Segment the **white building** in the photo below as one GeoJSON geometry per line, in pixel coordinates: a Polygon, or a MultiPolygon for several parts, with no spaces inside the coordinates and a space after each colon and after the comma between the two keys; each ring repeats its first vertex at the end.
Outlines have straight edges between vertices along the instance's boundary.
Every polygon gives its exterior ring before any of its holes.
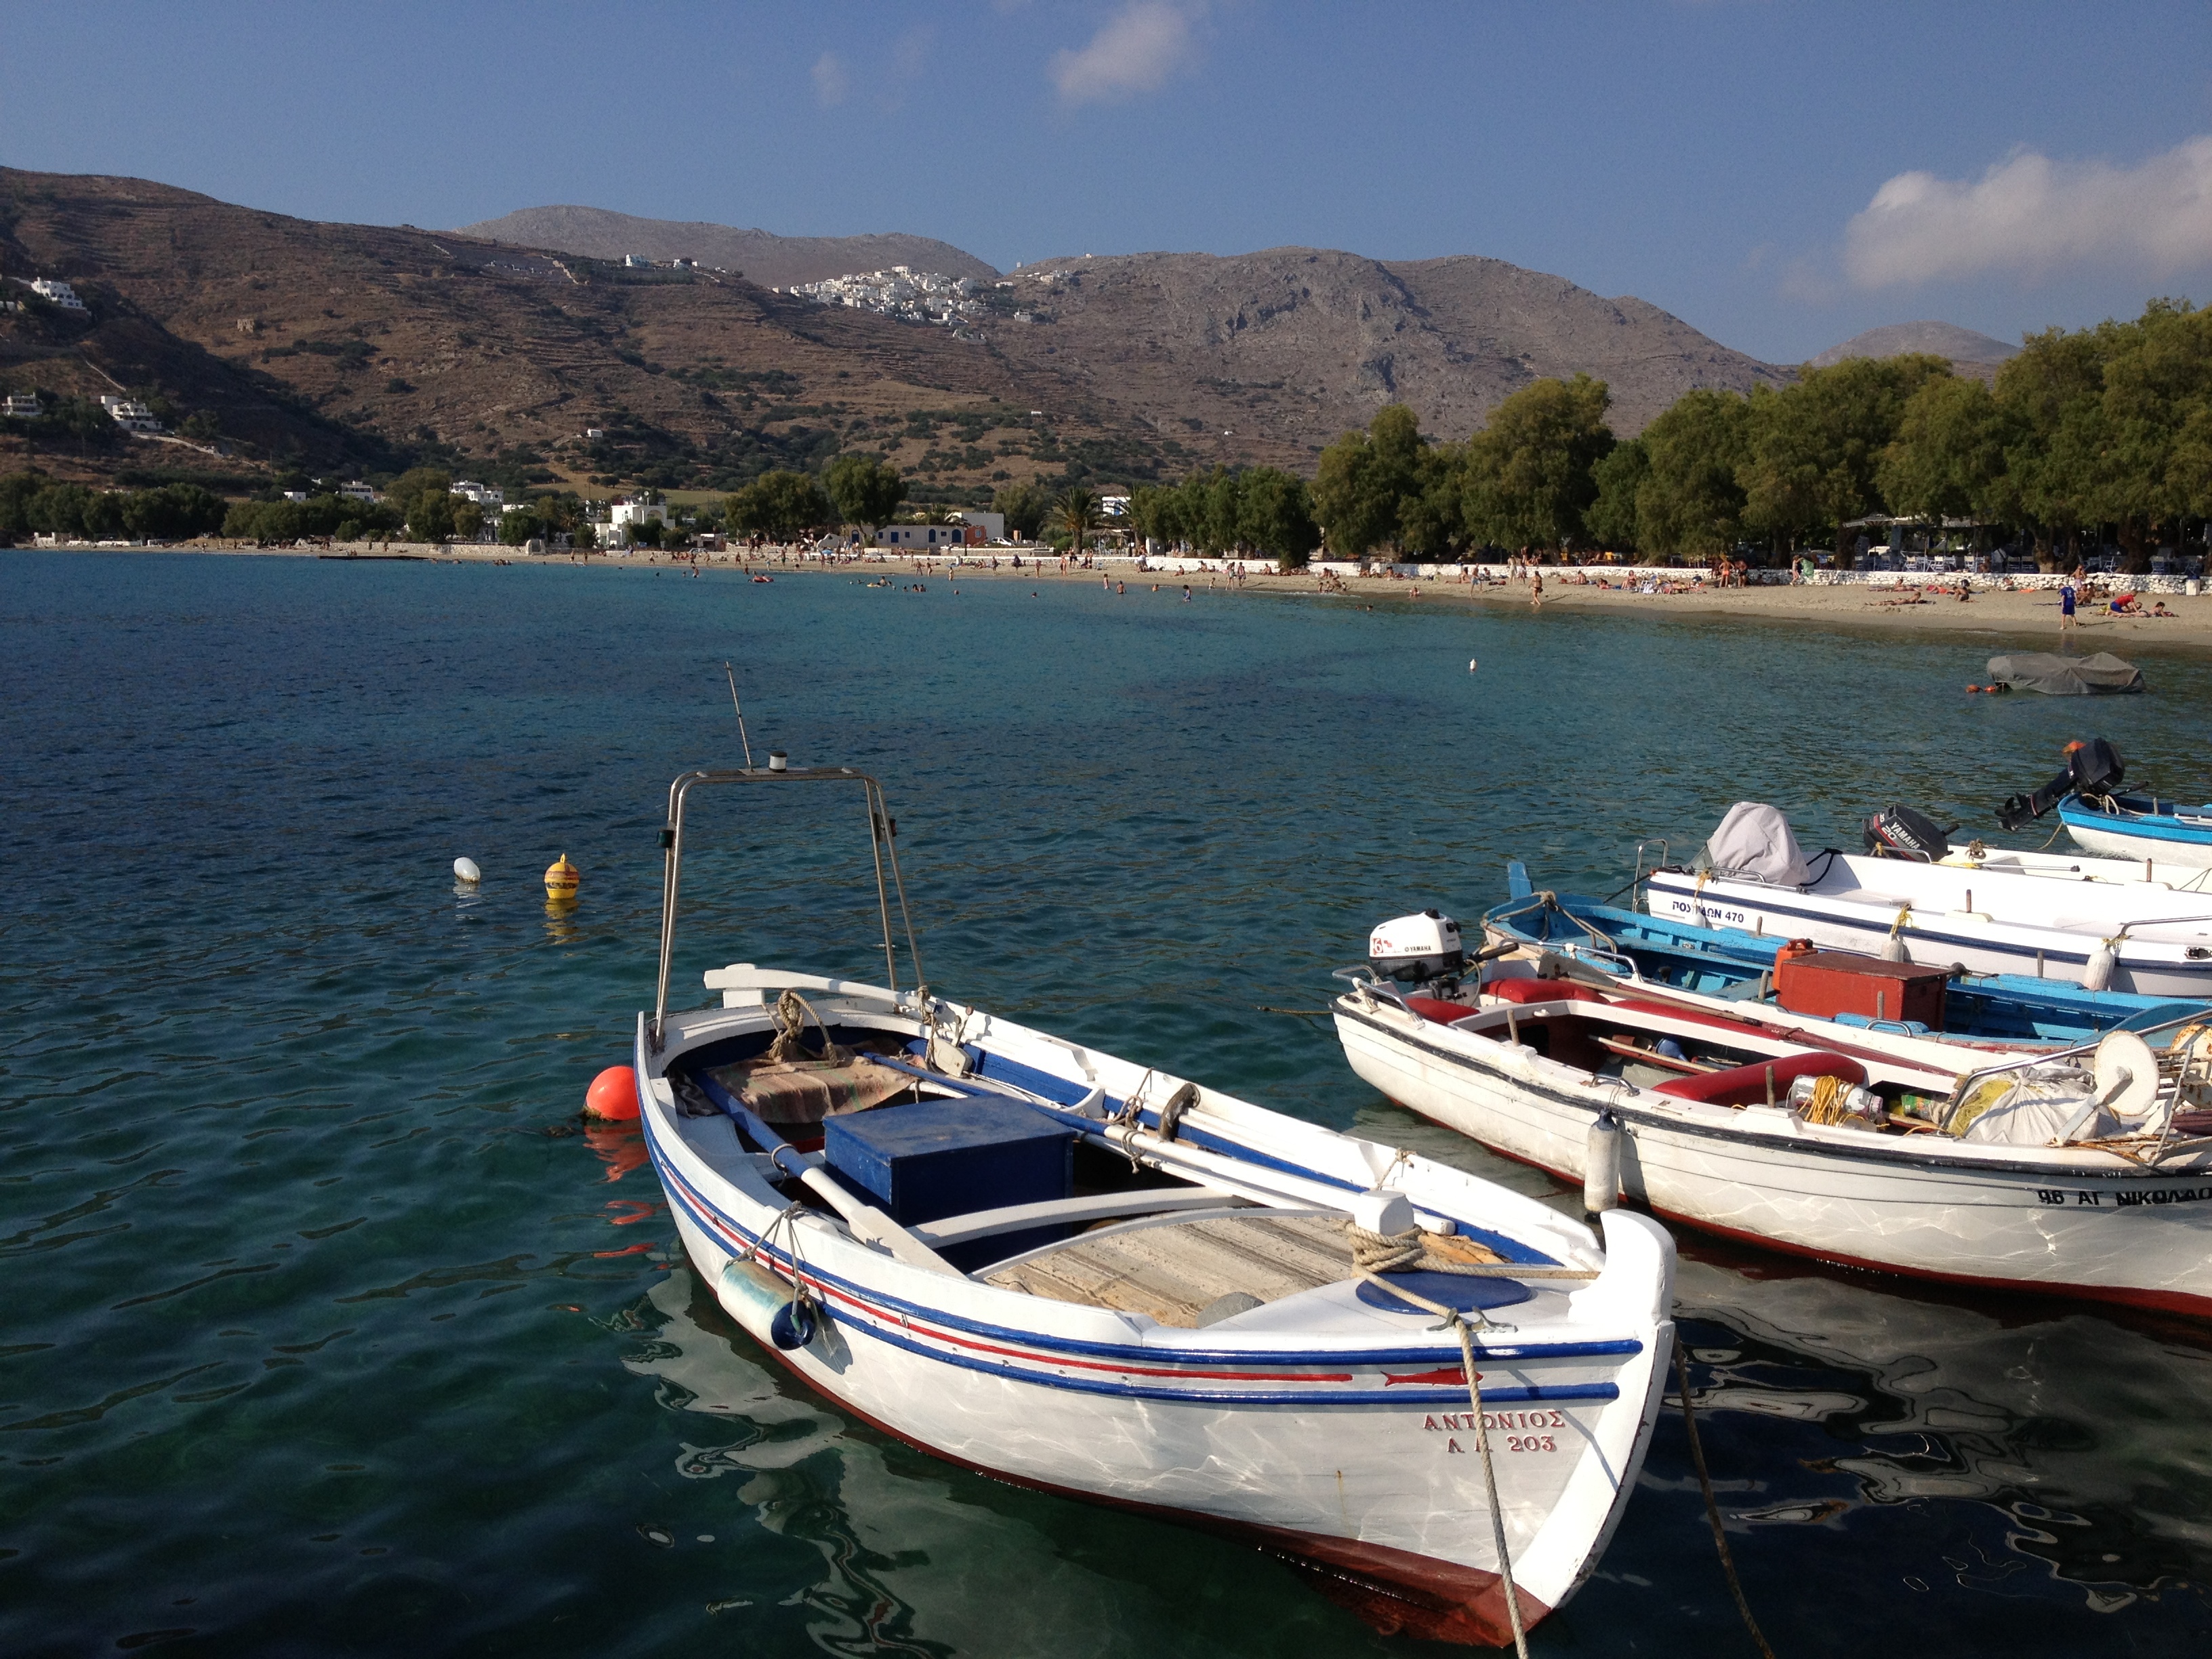
{"type": "Polygon", "coordinates": [[[623,264],[625,268],[638,269],[650,269],[653,263],[649,257],[639,254],[626,254],[623,259],[623,264]]]}
{"type": "Polygon", "coordinates": [[[880,527],[876,536],[878,546],[923,550],[980,544],[983,539],[981,531],[969,524],[946,526],[892,525],[880,527]]]}
{"type": "Polygon", "coordinates": [[[505,501],[503,489],[471,481],[457,481],[452,487],[452,493],[467,498],[489,512],[501,507],[505,501]]]}
{"type": "Polygon", "coordinates": [[[9,393],[0,405],[0,417],[14,419],[40,419],[43,413],[42,404],[35,393],[9,393]]]}
{"type": "Polygon", "coordinates": [[[981,510],[962,510],[958,515],[963,523],[980,529],[987,541],[1003,542],[1007,538],[1004,514],[981,510]]]}
{"type": "Polygon", "coordinates": [[[367,502],[377,502],[383,500],[383,495],[367,483],[356,480],[345,482],[340,485],[337,493],[342,496],[367,502]]]}
{"type": "Polygon", "coordinates": [[[599,545],[615,547],[629,546],[633,540],[632,526],[647,521],[656,521],[665,526],[669,521],[668,509],[665,504],[617,499],[611,504],[609,520],[592,526],[599,545]]]}
{"type": "Polygon", "coordinates": [[[52,303],[63,308],[82,312],[88,309],[74,292],[72,286],[69,282],[39,277],[28,284],[33,291],[52,303]]]}
{"type": "Polygon", "coordinates": [[[161,430],[161,423],[148,405],[141,401],[103,394],[98,401],[117,423],[133,432],[155,433],[161,430]]]}
{"type": "Polygon", "coordinates": [[[1126,495],[1107,495],[1100,496],[1099,509],[1103,516],[1109,518],[1121,518],[1126,516],[1129,509],[1130,497],[1126,495]]]}

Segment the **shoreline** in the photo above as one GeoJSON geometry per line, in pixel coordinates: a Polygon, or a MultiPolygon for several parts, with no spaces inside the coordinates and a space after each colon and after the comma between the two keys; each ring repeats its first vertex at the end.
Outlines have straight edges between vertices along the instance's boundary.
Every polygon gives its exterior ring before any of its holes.
{"type": "MultiPolygon", "coordinates": [[[[1991,653],[2061,650],[2057,597],[2050,590],[1976,586],[1968,601],[1905,581],[1771,585],[1650,593],[1561,580],[1573,568],[1547,566],[1544,603],[1534,607],[1526,581],[1482,584],[1386,574],[1338,579],[1310,571],[1284,574],[1258,568],[1234,587],[1218,572],[1136,569],[1133,561],[1061,571],[1055,558],[1012,568],[1010,553],[999,554],[999,569],[969,562],[954,569],[940,556],[890,552],[883,559],[830,563],[774,549],[702,554],[696,564],[702,577],[741,577],[756,569],[778,577],[876,574],[931,583],[981,581],[1096,583],[1102,576],[1132,591],[1242,592],[1314,598],[1363,608],[1443,607],[1479,614],[1517,610],[1540,617],[1601,613],[1987,638],[1991,653]]],[[[82,544],[21,550],[70,553],[173,553],[367,562],[416,562],[548,568],[691,569],[690,557],[659,554],[526,555],[501,546],[382,543],[337,544],[331,548],[228,546],[203,543],[124,547],[82,544]]],[[[2107,649],[2120,654],[2148,644],[2212,652],[2212,592],[2194,597],[2159,593],[2171,617],[2112,615],[2085,605],[2066,648],[2079,655],[2107,649]]]]}

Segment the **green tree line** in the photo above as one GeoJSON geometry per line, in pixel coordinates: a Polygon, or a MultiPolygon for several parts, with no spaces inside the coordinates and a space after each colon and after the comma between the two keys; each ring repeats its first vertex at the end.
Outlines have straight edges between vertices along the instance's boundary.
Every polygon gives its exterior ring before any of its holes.
{"type": "Polygon", "coordinates": [[[1334,554],[1354,558],[1382,549],[1409,558],[1456,559],[1484,548],[1557,550],[1597,546],[1671,558],[1703,559],[1753,543],[1777,558],[1825,543],[1847,562],[1856,542],[1850,521],[1881,514],[1926,521],[1967,518],[2032,545],[2040,563],[2069,562],[2083,538],[2112,537],[2137,570],[2160,541],[2178,545],[2212,513],[2212,313],[2160,299],[2136,320],[2033,335],[1990,383],[1955,375],[1942,358],[1910,356],[1803,369],[1786,387],[1686,392],[1635,438],[1617,441],[1607,423],[1607,387],[1587,376],[1536,381],[1510,396],[1464,444],[1431,442],[1403,405],[1382,410],[1364,432],[1346,434],[1322,453],[1312,506],[1334,554]]]}
{"type": "Polygon", "coordinates": [[[1234,471],[1222,467],[1193,474],[1176,485],[1140,487],[1132,492],[1128,514],[1134,530],[1146,539],[1186,545],[1207,556],[1273,559],[1285,569],[1303,567],[1321,541],[1313,489],[1296,475],[1271,467],[1259,466],[1234,471]]]}
{"type": "Polygon", "coordinates": [[[29,534],[55,534],[84,540],[135,539],[175,540],[213,533],[222,526],[229,505],[222,497],[197,484],[178,483],[136,491],[103,491],[76,483],[56,482],[33,467],[0,478],[0,539],[12,540],[29,534]]]}

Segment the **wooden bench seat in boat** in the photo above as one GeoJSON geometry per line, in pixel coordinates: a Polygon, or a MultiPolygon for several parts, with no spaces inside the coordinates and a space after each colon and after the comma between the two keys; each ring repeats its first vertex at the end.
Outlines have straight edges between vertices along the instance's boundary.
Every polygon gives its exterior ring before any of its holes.
{"type": "MultiPolygon", "coordinates": [[[[986,1283],[1055,1300],[1147,1315],[1163,1325],[1194,1329],[1202,1313],[1218,1301],[1241,1293],[1251,1306],[1351,1279],[1354,1270],[1342,1215],[1334,1212],[1216,1212],[1199,1216],[1151,1219],[1100,1229],[1020,1257],[982,1275],[986,1283]]],[[[1428,1237],[1424,1242],[1431,1250],[1474,1264],[1499,1261],[1486,1247],[1457,1237],[1428,1237]]]]}

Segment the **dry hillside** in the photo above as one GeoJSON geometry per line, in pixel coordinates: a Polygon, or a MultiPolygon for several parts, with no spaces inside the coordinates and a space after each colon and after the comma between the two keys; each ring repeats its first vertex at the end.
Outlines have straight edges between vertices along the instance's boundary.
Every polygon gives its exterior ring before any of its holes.
{"type": "Polygon", "coordinates": [[[526,209],[462,228],[456,235],[611,260],[635,253],[664,262],[683,258],[740,274],[759,285],[779,288],[905,264],[913,269],[991,282],[1000,275],[994,267],[949,243],[906,234],[885,234],[840,237],[783,237],[759,229],[702,222],[647,219],[586,206],[548,206],[526,209]]]}
{"type": "Polygon", "coordinates": [[[1385,402],[1407,402],[1428,429],[1456,439],[1478,428],[1500,399],[1534,379],[1588,371],[1612,386],[1615,430],[1632,434],[1693,386],[1747,390],[1787,374],[1717,344],[1669,314],[1636,298],[1607,300],[1559,277],[1474,256],[1391,264],[1334,251],[1287,248],[1234,257],[1158,254],[1054,259],[1023,268],[1014,277],[1019,304],[1039,322],[1000,336],[1012,356],[1034,361],[1045,352],[1077,367],[1101,398],[1173,423],[1231,430],[1258,447],[1305,449],[1365,421],[1385,402]]]}
{"type": "MultiPolygon", "coordinates": [[[[1022,369],[986,345],[864,313],[818,307],[732,277],[622,269],[434,232],[307,222],[244,208],[145,180],[0,172],[0,275],[70,278],[92,307],[89,319],[35,312],[0,317],[0,386],[88,394],[118,386],[162,395],[180,411],[209,411],[242,459],[292,459],[313,471],[396,467],[426,455],[491,471],[495,461],[568,478],[726,488],[773,464],[805,465],[842,447],[878,449],[947,491],[1079,466],[1099,476],[1141,475],[1176,459],[1148,429],[1132,435],[1054,365],[1022,369]]],[[[50,447],[39,464],[68,466],[50,447]]]]}
{"type": "MultiPolygon", "coordinates": [[[[0,313],[0,388],[88,394],[120,387],[214,419],[234,461],[137,441],[103,457],[33,437],[39,465],[86,472],[293,464],[319,473],[386,471],[432,459],[515,483],[727,489],[769,465],[814,465],[842,449],[887,453],[928,498],[974,500],[1010,477],[1126,484],[1216,462],[1310,467],[1321,445],[1394,399],[1410,403],[1438,436],[1465,436],[1504,396],[1537,376],[1589,370],[1613,386],[1616,430],[1632,432],[1691,386],[1747,386],[1781,376],[1638,300],[1604,300],[1560,279],[1472,257],[1390,265],[1344,253],[1291,248],[1246,256],[1149,255],[1048,261],[982,292],[991,309],[963,333],[810,302],[714,271],[645,270],[444,232],[302,222],[143,180],[0,171],[0,277],[61,276],[78,283],[91,313],[0,313]]],[[[0,469],[22,463],[25,439],[0,435],[0,469]]]]}

